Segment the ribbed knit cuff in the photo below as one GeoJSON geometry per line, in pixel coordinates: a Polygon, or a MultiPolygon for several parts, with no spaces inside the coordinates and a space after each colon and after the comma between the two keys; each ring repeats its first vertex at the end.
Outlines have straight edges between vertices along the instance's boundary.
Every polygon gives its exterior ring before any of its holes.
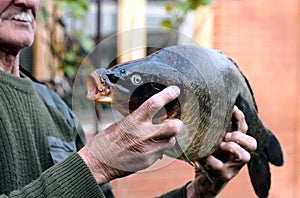
{"type": "Polygon", "coordinates": [[[65,160],[59,164],[49,169],[47,172],[52,175],[53,178],[60,187],[60,190],[62,194],[61,198],[62,197],[100,197],[105,197],[99,186],[96,182],[88,167],[86,165],[82,159],[77,153],[74,153],[65,160]]]}

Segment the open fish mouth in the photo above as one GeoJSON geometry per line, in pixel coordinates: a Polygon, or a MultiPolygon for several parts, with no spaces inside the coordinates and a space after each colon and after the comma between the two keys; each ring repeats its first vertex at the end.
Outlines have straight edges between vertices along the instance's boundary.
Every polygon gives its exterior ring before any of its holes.
{"type": "MultiPolygon", "coordinates": [[[[131,113],[139,107],[143,103],[152,96],[165,88],[167,86],[159,83],[145,83],[138,87],[132,90],[131,90],[119,84],[112,83],[109,75],[112,74],[105,73],[105,70],[96,70],[88,75],[87,82],[87,99],[102,104],[106,104],[111,106],[118,110],[121,114],[125,116],[131,113]]],[[[181,110],[181,102],[178,98],[169,103],[164,106],[165,107],[155,114],[155,118],[165,117],[166,118],[180,118],[181,110]]]]}
{"type": "Polygon", "coordinates": [[[87,99],[97,102],[110,105],[112,104],[112,97],[111,95],[112,91],[112,87],[105,82],[99,75],[93,72],[93,73],[90,74],[87,79],[87,89],[88,87],[87,99]]]}

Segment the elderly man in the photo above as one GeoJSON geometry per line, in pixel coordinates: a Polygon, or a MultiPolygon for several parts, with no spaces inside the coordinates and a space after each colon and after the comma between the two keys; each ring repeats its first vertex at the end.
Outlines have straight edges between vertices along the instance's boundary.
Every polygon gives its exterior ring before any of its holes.
{"type": "MultiPolygon", "coordinates": [[[[73,114],[56,94],[44,85],[39,83],[19,67],[19,54],[22,49],[29,46],[33,43],[36,26],[36,20],[42,0],[2,0],[0,6],[0,93],[1,98],[0,107],[0,132],[1,136],[0,163],[0,196],[41,197],[99,197],[112,196],[111,189],[105,184],[114,179],[131,174],[136,171],[146,168],[162,157],[164,150],[171,148],[175,145],[175,137],[181,130],[184,124],[179,120],[169,120],[159,124],[152,124],[152,116],[168,102],[179,96],[179,89],[175,87],[169,87],[147,100],[142,106],[119,122],[114,124],[94,137],[90,143],[85,146],[81,137],[82,130],[73,114]],[[118,146],[116,150],[107,150],[107,142],[102,140],[107,138],[118,146]],[[103,161],[125,167],[130,167],[130,171],[118,169],[103,161]],[[152,140],[160,140],[158,144],[152,140]],[[133,138],[127,134],[134,134],[133,138]]],[[[243,165],[250,160],[250,152],[256,149],[256,141],[251,137],[245,134],[247,127],[242,112],[236,109],[233,115],[236,119],[237,131],[227,134],[220,146],[222,151],[233,156],[229,161],[223,162],[213,156],[208,156],[205,160],[208,166],[217,176],[214,183],[208,182],[206,176],[197,172],[195,179],[184,186],[166,194],[161,197],[184,197],[215,196],[231,178],[235,176],[243,165]]]]}

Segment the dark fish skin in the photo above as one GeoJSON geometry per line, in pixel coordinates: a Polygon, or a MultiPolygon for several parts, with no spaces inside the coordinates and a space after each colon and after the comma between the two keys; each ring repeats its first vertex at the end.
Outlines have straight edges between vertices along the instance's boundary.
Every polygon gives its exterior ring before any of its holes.
{"type": "MultiPolygon", "coordinates": [[[[187,131],[183,137],[178,137],[179,143],[183,147],[188,158],[193,161],[197,161],[215,152],[223,138],[226,131],[230,125],[234,104],[243,111],[248,127],[247,133],[256,139],[258,145],[257,149],[252,155],[248,168],[252,184],[256,193],[260,197],[267,197],[269,192],[271,181],[269,162],[275,166],[279,166],[283,165],[283,156],[280,144],[274,135],[263,123],[258,116],[257,107],[248,81],[233,60],[214,50],[193,46],[176,46],[163,49],[145,58],[115,66],[107,70],[101,69],[94,71],[89,80],[94,82],[89,86],[98,86],[96,93],[101,93],[112,98],[112,105],[125,115],[132,112],[147,99],[167,86],[172,85],[180,86],[181,92],[181,96],[164,107],[169,118],[175,117],[181,119],[185,124],[187,131]]],[[[93,92],[89,94],[88,98],[96,101],[101,102],[93,92]]],[[[165,113],[162,111],[158,117],[165,113]]],[[[93,91],[96,89],[90,88],[88,89],[93,91]]]]}

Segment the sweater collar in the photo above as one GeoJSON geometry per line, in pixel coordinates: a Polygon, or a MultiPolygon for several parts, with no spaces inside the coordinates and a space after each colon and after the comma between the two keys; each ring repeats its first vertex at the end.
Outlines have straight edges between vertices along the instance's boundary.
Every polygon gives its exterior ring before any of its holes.
{"type": "Polygon", "coordinates": [[[8,86],[10,86],[14,88],[15,89],[25,92],[29,93],[33,93],[34,91],[34,87],[31,80],[27,78],[22,77],[18,77],[8,73],[0,70],[0,83],[2,83],[8,86]]]}

